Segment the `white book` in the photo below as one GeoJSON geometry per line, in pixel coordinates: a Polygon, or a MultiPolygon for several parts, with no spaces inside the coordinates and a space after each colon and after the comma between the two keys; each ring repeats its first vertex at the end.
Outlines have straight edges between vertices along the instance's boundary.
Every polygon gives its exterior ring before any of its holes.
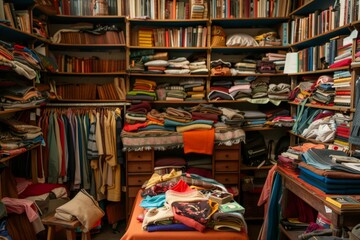
{"type": "Polygon", "coordinates": [[[345,21],[345,6],[346,0],[340,0],[340,7],[339,22],[339,26],[343,26],[345,21]]]}
{"type": "Polygon", "coordinates": [[[284,69],[284,73],[297,73],[298,71],[298,60],[299,62],[298,56],[298,52],[290,52],[292,53],[287,53],[286,56],[285,64],[284,69]]]}

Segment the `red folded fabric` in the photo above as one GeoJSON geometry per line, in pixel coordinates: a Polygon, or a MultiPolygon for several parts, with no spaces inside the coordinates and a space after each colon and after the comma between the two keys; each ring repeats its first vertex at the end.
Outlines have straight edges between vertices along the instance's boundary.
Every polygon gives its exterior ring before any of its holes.
{"type": "Polygon", "coordinates": [[[336,63],[330,65],[329,68],[336,68],[345,66],[349,66],[351,64],[352,60],[351,58],[347,58],[349,59],[344,59],[336,63]]]}

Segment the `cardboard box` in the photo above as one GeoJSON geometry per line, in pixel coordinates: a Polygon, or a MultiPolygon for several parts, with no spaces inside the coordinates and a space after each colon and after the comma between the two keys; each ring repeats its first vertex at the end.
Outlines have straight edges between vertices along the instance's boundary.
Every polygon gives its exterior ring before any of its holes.
{"type": "Polygon", "coordinates": [[[224,204],[228,202],[233,201],[233,195],[230,193],[219,191],[215,191],[210,195],[209,199],[220,204],[224,204]]]}

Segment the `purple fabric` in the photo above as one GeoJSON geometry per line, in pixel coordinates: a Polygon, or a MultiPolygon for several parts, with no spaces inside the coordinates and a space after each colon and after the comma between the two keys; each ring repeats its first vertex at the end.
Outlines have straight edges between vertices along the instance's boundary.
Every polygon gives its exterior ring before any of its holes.
{"type": "Polygon", "coordinates": [[[159,225],[150,225],[147,227],[147,231],[149,232],[162,231],[196,231],[195,229],[187,226],[181,223],[175,223],[177,224],[159,225]]]}

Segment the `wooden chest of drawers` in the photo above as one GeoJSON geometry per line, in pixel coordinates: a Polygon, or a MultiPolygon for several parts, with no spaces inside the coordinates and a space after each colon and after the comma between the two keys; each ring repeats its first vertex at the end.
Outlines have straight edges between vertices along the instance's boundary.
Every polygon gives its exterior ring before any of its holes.
{"type": "Polygon", "coordinates": [[[241,157],[240,152],[240,144],[229,146],[215,146],[213,157],[213,175],[214,179],[221,183],[225,185],[230,185],[237,186],[240,190],[240,176],[239,178],[240,170],[240,161],[241,157]]]}
{"type": "Polygon", "coordinates": [[[127,202],[126,206],[127,214],[128,216],[131,211],[132,205],[135,199],[137,193],[143,184],[150,178],[153,173],[154,165],[154,150],[149,150],[147,151],[136,151],[126,152],[126,161],[127,159],[126,168],[126,182],[127,202]]]}

